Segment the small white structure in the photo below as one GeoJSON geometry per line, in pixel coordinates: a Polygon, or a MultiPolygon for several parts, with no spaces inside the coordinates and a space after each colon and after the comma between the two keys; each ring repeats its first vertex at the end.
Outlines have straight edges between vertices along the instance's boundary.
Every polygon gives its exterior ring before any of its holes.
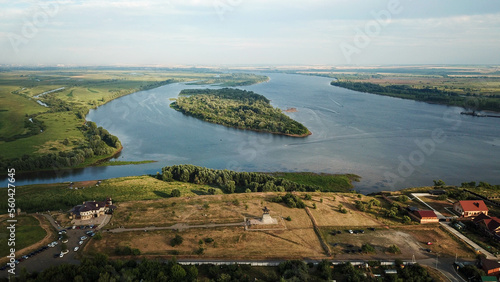
{"type": "Polygon", "coordinates": [[[272,218],[269,213],[270,210],[266,207],[264,207],[263,210],[263,215],[261,220],[261,224],[276,224],[278,223],[276,219],[272,218]]]}

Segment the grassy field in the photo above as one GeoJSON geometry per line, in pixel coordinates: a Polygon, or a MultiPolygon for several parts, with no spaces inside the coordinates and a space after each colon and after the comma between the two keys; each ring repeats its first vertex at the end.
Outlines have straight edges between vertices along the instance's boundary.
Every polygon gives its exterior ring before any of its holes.
{"type": "MultiPolygon", "coordinates": [[[[198,185],[176,182],[164,182],[148,176],[134,176],[128,177],[105,180],[98,186],[96,186],[97,181],[74,182],[73,188],[79,189],[69,189],[69,183],[30,185],[20,187],[16,187],[16,204],[24,211],[30,212],[52,210],[61,210],[65,211],[84,201],[93,200],[103,200],[107,197],[112,197],[114,201],[119,202],[141,200],[146,200],[168,198],[173,189],[179,189],[182,196],[194,196],[198,194],[207,194],[208,186],[198,185]]],[[[1,208],[3,214],[7,211],[7,194],[0,194],[1,208]]]]}
{"type": "MultiPolygon", "coordinates": [[[[48,233],[40,226],[40,222],[35,218],[31,216],[16,216],[17,222],[15,231],[16,237],[14,249],[19,250],[34,244],[42,240],[48,233]]],[[[2,231],[0,238],[0,256],[3,257],[8,256],[10,247],[8,245],[8,239],[10,234],[7,228],[9,225],[6,220],[10,218],[4,217],[3,216],[0,222],[0,227],[2,231]]]]}
{"type": "MultiPolygon", "coordinates": [[[[236,75],[221,75],[216,72],[208,72],[184,71],[141,69],[117,69],[103,70],[83,69],[0,70],[0,156],[5,159],[14,159],[27,155],[34,156],[73,150],[80,147],[88,142],[78,128],[85,122],[84,117],[88,110],[97,107],[122,96],[139,91],[149,89],[176,82],[201,81],[208,83],[216,76],[219,83],[247,85],[264,81],[268,78],[254,74],[236,75]],[[38,104],[37,99],[49,105],[49,108],[38,104]],[[51,93],[45,92],[58,90],[51,93]]],[[[98,160],[109,156],[101,156],[98,160]]],[[[85,165],[92,164],[86,161],[85,165]]]]}
{"type": "Polygon", "coordinates": [[[342,175],[338,175],[321,173],[321,174],[306,172],[296,173],[280,172],[271,173],[273,176],[282,178],[301,184],[322,187],[322,191],[329,192],[347,192],[354,188],[352,181],[358,182],[361,178],[359,176],[351,174],[342,175]]]}

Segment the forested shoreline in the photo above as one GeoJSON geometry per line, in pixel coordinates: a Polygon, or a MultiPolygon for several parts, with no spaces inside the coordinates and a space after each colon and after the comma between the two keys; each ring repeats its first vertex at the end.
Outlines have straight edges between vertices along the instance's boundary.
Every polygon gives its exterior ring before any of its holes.
{"type": "Polygon", "coordinates": [[[311,134],[309,130],[303,125],[287,116],[279,109],[272,107],[269,100],[265,97],[250,91],[227,88],[221,89],[192,89],[182,90],[177,100],[170,105],[174,109],[186,114],[205,121],[230,127],[290,136],[297,137],[304,137],[311,134]]]}
{"type": "MultiPolygon", "coordinates": [[[[81,140],[75,141],[78,147],[74,150],[68,151],[61,151],[57,153],[52,153],[35,156],[25,155],[21,158],[15,159],[3,159],[0,155],[0,169],[5,170],[9,167],[13,167],[18,171],[30,171],[42,169],[59,169],[63,168],[76,167],[83,164],[87,160],[100,156],[107,156],[111,157],[115,152],[119,152],[122,147],[121,143],[117,137],[109,133],[106,129],[99,127],[92,121],[89,121],[80,127],[80,129],[85,137],[85,140],[81,140]]],[[[69,145],[70,141],[67,139],[63,141],[63,145],[69,145]]]]}
{"type": "Polygon", "coordinates": [[[370,93],[387,96],[413,100],[446,105],[464,107],[467,111],[471,106],[470,110],[486,110],[500,112],[500,100],[498,96],[490,97],[476,97],[471,94],[464,96],[454,92],[440,90],[434,87],[420,88],[416,88],[406,85],[393,85],[383,86],[368,82],[357,82],[336,80],[329,83],[332,85],[356,91],[370,93]],[[467,99],[474,99],[474,102],[468,102],[467,99]]]}
{"type": "MultiPolygon", "coordinates": [[[[163,167],[161,174],[157,174],[157,178],[167,181],[178,181],[199,184],[212,185],[221,188],[224,193],[276,192],[308,191],[309,192],[319,191],[324,192],[340,192],[337,190],[333,190],[315,185],[302,184],[282,178],[273,176],[269,174],[253,172],[239,172],[227,170],[220,170],[185,164],[186,165],[178,165],[163,167]]],[[[352,187],[351,183],[349,187],[344,187],[344,192],[348,192],[352,187]]]]}

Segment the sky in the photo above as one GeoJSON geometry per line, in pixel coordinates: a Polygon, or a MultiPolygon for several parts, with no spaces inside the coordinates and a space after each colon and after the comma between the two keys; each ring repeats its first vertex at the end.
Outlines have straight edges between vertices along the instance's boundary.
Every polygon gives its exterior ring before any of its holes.
{"type": "Polygon", "coordinates": [[[250,0],[40,0],[0,0],[0,65],[84,65],[88,66],[121,65],[156,65],[160,66],[193,65],[227,66],[232,65],[393,65],[416,64],[500,64],[500,2],[495,0],[250,0]]]}

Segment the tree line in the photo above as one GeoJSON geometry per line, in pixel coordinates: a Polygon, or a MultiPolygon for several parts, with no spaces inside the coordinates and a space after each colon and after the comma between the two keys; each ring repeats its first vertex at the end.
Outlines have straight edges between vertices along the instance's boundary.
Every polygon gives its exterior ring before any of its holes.
{"type": "MultiPolygon", "coordinates": [[[[435,87],[415,88],[408,85],[394,85],[380,86],[382,85],[366,82],[357,82],[336,80],[331,82],[331,85],[357,91],[407,99],[433,103],[457,106],[466,107],[467,99],[472,99],[462,96],[455,92],[439,90],[435,87]]],[[[500,112],[500,99],[493,97],[482,97],[473,100],[478,103],[474,103],[476,108],[472,110],[488,110],[500,112]]],[[[466,96],[472,96],[469,92],[466,96]]]]}
{"type": "Polygon", "coordinates": [[[279,134],[305,136],[309,134],[309,130],[305,126],[282,113],[280,109],[272,107],[269,100],[263,96],[250,91],[228,88],[221,89],[189,89],[181,91],[177,100],[170,105],[174,109],[186,114],[208,122],[219,124],[230,127],[260,131],[279,134]]]}
{"type": "Polygon", "coordinates": [[[239,172],[227,170],[219,170],[186,164],[180,165],[169,166],[162,168],[162,172],[156,177],[165,181],[173,181],[173,180],[198,184],[212,185],[221,188],[225,193],[246,192],[256,192],[313,191],[321,191],[321,187],[317,186],[301,184],[288,180],[282,178],[278,178],[267,174],[254,172],[239,172]]]}
{"type": "MultiPolygon", "coordinates": [[[[433,281],[426,270],[418,264],[408,265],[403,268],[397,263],[397,273],[388,275],[385,278],[366,276],[367,269],[354,266],[348,262],[331,267],[331,263],[327,260],[323,260],[316,265],[299,260],[288,260],[280,263],[278,267],[260,271],[258,267],[253,269],[250,265],[235,264],[231,265],[180,265],[175,257],[166,262],[144,259],[140,261],[135,259],[125,260],[109,260],[106,255],[98,253],[92,257],[86,257],[82,259],[80,264],[62,264],[48,268],[40,272],[28,273],[24,267],[19,271],[17,276],[5,280],[16,282],[37,281],[142,281],[165,281],[188,282],[201,280],[214,281],[232,281],[247,282],[254,281],[257,275],[261,281],[330,281],[334,278],[338,281],[405,281],[422,282],[433,281]]],[[[388,268],[381,265],[379,261],[370,261],[369,266],[383,270],[388,268]]]]}
{"type": "MultiPolygon", "coordinates": [[[[57,153],[52,153],[41,155],[23,155],[21,158],[5,159],[0,155],[0,169],[5,170],[10,167],[16,168],[16,171],[30,171],[40,169],[57,169],[77,166],[81,164],[87,159],[96,156],[101,156],[113,154],[117,149],[121,148],[121,144],[117,137],[109,133],[106,129],[99,127],[93,122],[90,121],[79,128],[85,136],[85,141],[79,143],[78,147],[71,151],[61,151],[57,153]]],[[[64,140],[63,143],[69,144],[69,141],[64,140]]]]}

